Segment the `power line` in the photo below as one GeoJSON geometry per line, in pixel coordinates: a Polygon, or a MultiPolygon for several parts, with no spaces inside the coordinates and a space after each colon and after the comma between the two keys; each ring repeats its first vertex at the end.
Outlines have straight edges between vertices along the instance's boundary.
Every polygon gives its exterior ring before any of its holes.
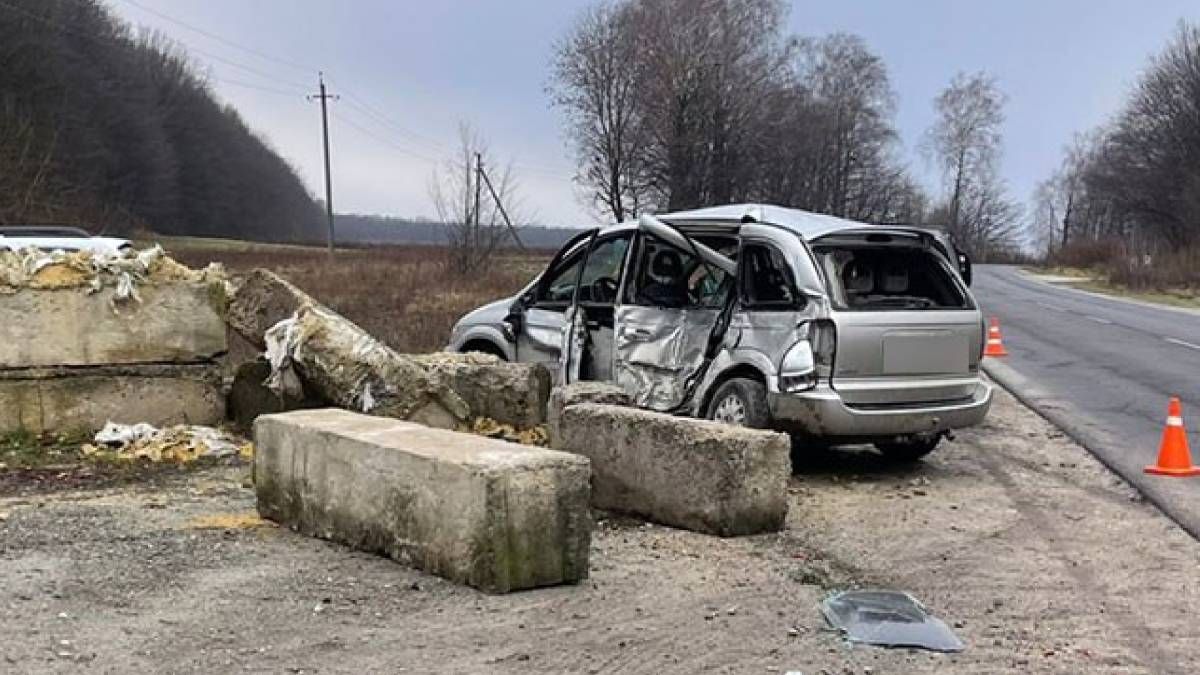
{"type": "Polygon", "coordinates": [[[252,48],[243,45],[148,7],[134,0],[121,0],[125,3],[159,18],[231,47],[259,57],[306,73],[310,73],[318,68],[305,65],[252,48]]]}
{"type": "MultiPolygon", "coordinates": [[[[69,35],[98,44],[129,41],[125,38],[114,36],[102,36],[86,34],[72,30],[61,24],[50,19],[4,1],[0,0],[0,6],[14,12],[37,21],[64,34],[69,35]]],[[[274,83],[296,87],[300,91],[305,91],[307,87],[294,81],[284,80],[279,77],[195,47],[176,39],[171,39],[184,47],[186,51],[201,54],[230,66],[238,68],[262,77],[274,83]]]]}
{"type": "MultiPolygon", "coordinates": [[[[187,50],[270,81],[272,84],[293,87],[293,92],[281,88],[222,77],[210,78],[222,83],[282,96],[298,96],[307,90],[307,85],[275,75],[172,38],[187,50]]],[[[390,134],[406,137],[406,141],[423,143],[436,152],[447,152],[447,146],[434,138],[408,129],[374,107],[367,100],[342,87],[348,103],[390,134]]],[[[122,0],[123,2],[221,43],[271,61],[299,70],[312,70],[306,66],[250,48],[147,7],[134,0],[122,0]]],[[[124,38],[84,34],[71,30],[57,22],[5,1],[0,0],[0,7],[32,19],[66,34],[97,43],[106,41],[123,42],[124,38]]],[[[359,132],[402,153],[436,164],[439,160],[403,146],[386,137],[380,135],[342,115],[333,112],[333,116],[359,132]]],[[[558,169],[512,161],[511,167],[534,173],[538,173],[573,184],[571,176],[575,171],[566,168],[558,169]]]]}
{"type": "Polygon", "coordinates": [[[211,77],[212,81],[255,90],[276,94],[290,98],[295,98],[298,94],[293,91],[280,89],[271,87],[267,87],[252,83],[232,79],[223,77],[211,77]]]}
{"type": "Polygon", "coordinates": [[[378,134],[335,111],[331,114],[334,118],[342,122],[364,135],[374,140],[387,145],[400,152],[435,164],[439,163],[438,159],[432,158],[404,147],[396,143],[392,140],[378,134]]]}
{"type": "Polygon", "coordinates": [[[435,138],[410,130],[386,114],[381,112],[362,97],[357,95],[342,84],[339,88],[347,97],[350,104],[382,125],[388,127],[400,135],[409,137],[416,141],[423,141],[442,152],[446,149],[445,145],[435,138]]]}

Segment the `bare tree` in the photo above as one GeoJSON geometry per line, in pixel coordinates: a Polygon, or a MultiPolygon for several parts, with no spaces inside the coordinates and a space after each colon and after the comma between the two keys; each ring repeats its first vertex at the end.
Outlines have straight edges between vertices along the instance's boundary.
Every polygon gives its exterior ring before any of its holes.
{"type": "Polygon", "coordinates": [[[762,200],[876,222],[920,219],[925,197],[897,157],[893,94],[883,62],[856,35],[836,34],[820,39],[799,40],[784,33],[785,5],[779,0],[613,0],[585,12],[557,49],[549,90],[554,104],[563,111],[580,166],[578,177],[605,211],[620,220],[642,209],[680,209],[741,200],[762,200]]]}
{"type": "Polygon", "coordinates": [[[939,165],[948,189],[947,202],[939,212],[941,222],[963,247],[981,259],[985,258],[991,249],[1013,247],[1017,229],[1016,221],[1020,208],[1006,198],[1003,184],[996,171],[1001,151],[1004,95],[998,90],[994,78],[984,73],[959,74],[953,78],[949,86],[936,97],[934,102],[937,118],[926,134],[923,148],[939,165]]]}
{"type": "Polygon", "coordinates": [[[569,131],[580,167],[578,180],[591,191],[593,202],[618,222],[637,215],[646,200],[646,183],[638,102],[637,61],[632,57],[636,48],[631,12],[626,5],[602,4],[585,12],[577,21],[569,34],[556,44],[553,72],[549,89],[552,102],[563,110],[569,122],[569,131]]]}
{"type": "Polygon", "coordinates": [[[439,218],[447,229],[451,263],[456,271],[466,274],[476,271],[488,263],[495,251],[513,238],[515,233],[510,225],[518,218],[517,187],[511,167],[497,170],[486,141],[466,123],[459,128],[459,146],[452,157],[447,158],[441,167],[435,169],[429,183],[429,194],[439,218]]]}
{"type": "Polygon", "coordinates": [[[1087,180],[1089,187],[1097,196],[1109,200],[1117,219],[1174,248],[1200,245],[1200,26],[1181,22],[1171,43],[1152,60],[1125,107],[1106,134],[1089,169],[1087,180]]]}

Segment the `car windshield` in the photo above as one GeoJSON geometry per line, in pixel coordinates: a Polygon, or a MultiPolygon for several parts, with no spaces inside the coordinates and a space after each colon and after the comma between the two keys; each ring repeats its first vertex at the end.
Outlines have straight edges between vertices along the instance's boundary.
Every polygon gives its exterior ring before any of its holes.
{"type": "Polygon", "coordinates": [[[954,279],[953,274],[938,255],[925,249],[911,246],[846,245],[816,246],[814,250],[828,279],[834,306],[839,309],[865,311],[967,309],[971,307],[968,299],[954,279]]]}

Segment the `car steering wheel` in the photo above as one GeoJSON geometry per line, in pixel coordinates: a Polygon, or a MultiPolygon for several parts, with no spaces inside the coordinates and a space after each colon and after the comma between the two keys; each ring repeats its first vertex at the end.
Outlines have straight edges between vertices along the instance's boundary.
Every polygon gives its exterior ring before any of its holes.
{"type": "Polygon", "coordinates": [[[599,277],[591,283],[591,297],[593,301],[600,302],[607,302],[616,298],[618,288],[618,284],[616,280],[609,277],[599,277]]]}

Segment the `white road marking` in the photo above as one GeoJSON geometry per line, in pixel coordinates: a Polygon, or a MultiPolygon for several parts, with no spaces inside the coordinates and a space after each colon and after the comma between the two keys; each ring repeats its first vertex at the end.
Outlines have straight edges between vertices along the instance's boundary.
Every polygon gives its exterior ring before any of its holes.
{"type": "Polygon", "coordinates": [[[1036,304],[1046,308],[1061,312],[1066,312],[1070,311],[1067,308],[1043,302],[1037,300],[1036,304]]]}
{"type": "Polygon", "coordinates": [[[1189,342],[1182,340],[1170,337],[1164,337],[1163,339],[1167,342],[1197,350],[1200,350],[1200,345],[1189,342]]]}
{"type": "Polygon", "coordinates": [[[1088,319],[1095,322],[1103,324],[1113,324],[1114,322],[1105,318],[1088,315],[1083,315],[1088,319]]]}

